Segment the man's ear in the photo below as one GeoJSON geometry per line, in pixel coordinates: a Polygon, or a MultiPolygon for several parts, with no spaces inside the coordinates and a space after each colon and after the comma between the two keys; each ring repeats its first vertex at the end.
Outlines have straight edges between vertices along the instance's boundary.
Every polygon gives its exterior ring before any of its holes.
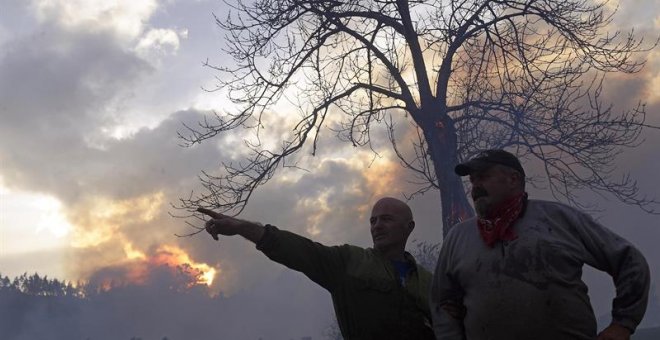
{"type": "Polygon", "coordinates": [[[409,229],[411,232],[414,228],[415,226],[415,224],[414,220],[411,220],[408,224],[409,229]]]}
{"type": "Polygon", "coordinates": [[[510,183],[511,187],[518,187],[521,180],[521,176],[518,172],[514,172],[512,171],[509,176],[510,183]]]}

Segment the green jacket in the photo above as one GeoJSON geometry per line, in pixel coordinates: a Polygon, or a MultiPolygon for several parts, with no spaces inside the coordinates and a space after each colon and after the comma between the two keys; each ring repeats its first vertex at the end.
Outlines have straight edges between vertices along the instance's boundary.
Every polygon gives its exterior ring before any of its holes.
{"type": "Polygon", "coordinates": [[[407,277],[403,286],[399,283],[398,276],[392,263],[372,248],[365,249],[350,245],[326,246],[290,232],[281,230],[267,224],[264,235],[256,247],[272,260],[302,273],[331,293],[334,307],[341,332],[345,340],[407,340],[434,340],[428,298],[431,280],[431,274],[416,263],[411,255],[406,253],[407,260],[414,264],[414,269],[407,277]]]}

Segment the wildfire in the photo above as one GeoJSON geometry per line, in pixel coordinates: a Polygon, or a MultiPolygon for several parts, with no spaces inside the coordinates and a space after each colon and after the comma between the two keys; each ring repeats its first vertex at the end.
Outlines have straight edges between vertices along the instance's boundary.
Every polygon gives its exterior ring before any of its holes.
{"type": "Polygon", "coordinates": [[[128,242],[126,242],[123,248],[126,255],[127,259],[131,260],[135,260],[137,259],[142,260],[146,260],[147,256],[142,252],[134,248],[132,243],[128,242]]]}
{"type": "Polygon", "coordinates": [[[115,200],[105,197],[92,197],[82,202],[68,213],[68,217],[76,227],[72,236],[71,246],[90,257],[81,262],[81,274],[95,289],[106,291],[119,287],[141,285],[149,286],[166,284],[169,289],[182,290],[200,285],[211,286],[220,270],[205,263],[194,261],[184,249],[172,244],[162,244],[161,234],[154,234],[154,238],[149,240],[141,237],[139,244],[131,231],[138,229],[143,229],[160,222],[165,194],[159,191],[121,200],[115,200]],[[148,247],[155,242],[161,246],[148,247]]]}
{"type": "Polygon", "coordinates": [[[96,271],[88,281],[100,291],[108,291],[114,288],[126,286],[138,286],[156,284],[167,282],[170,289],[183,290],[199,285],[211,286],[219,270],[205,263],[193,261],[183,249],[173,245],[162,245],[148,255],[134,249],[128,241],[124,246],[127,260],[120,264],[101,268],[96,271]]]}
{"type": "Polygon", "coordinates": [[[189,267],[192,275],[194,275],[197,279],[196,284],[204,284],[211,287],[216,274],[216,269],[205,263],[195,263],[186,252],[175,246],[164,245],[159,247],[154,255],[149,260],[150,264],[155,266],[164,265],[172,267],[189,267]]]}

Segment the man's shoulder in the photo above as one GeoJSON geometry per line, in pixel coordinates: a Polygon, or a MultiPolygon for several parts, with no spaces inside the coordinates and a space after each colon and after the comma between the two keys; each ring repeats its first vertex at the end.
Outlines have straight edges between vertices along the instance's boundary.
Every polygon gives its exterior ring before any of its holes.
{"type": "Polygon", "coordinates": [[[445,237],[445,240],[453,239],[462,235],[476,231],[477,221],[477,217],[473,216],[454,225],[449,231],[445,237]]]}
{"type": "Polygon", "coordinates": [[[581,215],[586,215],[586,213],[577,208],[561,202],[556,201],[552,201],[533,199],[528,200],[528,201],[526,210],[532,212],[533,214],[566,215],[574,216],[581,215]]]}
{"type": "Polygon", "coordinates": [[[459,229],[459,230],[468,226],[475,225],[477,222],[477,217],[475,216],[473,216],[458,223],[454,225],[450,231],[455,229],[459,229]]]}
{"type": "Polygon", "coordinates": [[[342,245],[336,246],[345,257],[350,261],[363,261],[367,259],[375,257],[374,249],[370,248],[366,248],[354,245],[348,244],[344,244],[342,245]]]}
{"type": "Polygon", "coordinates": [[[361,253],[366,253],[371,251],[371,248],[366,248],[350,244],[344,244],[337,246],[343,249],[348,252],[358,253],[363,254],[361,253]]]}
{"type": "Polygon", "coordinates": [[[577,210],[577,209],[571,206],[561,202],[537,199],[529,199],[527,205],[528,203],[528,207],[538,207],[554,209],[560,209],[577,210]]]}
{"type": "Polygon", "coordinates": [[[479,242],[480,238],[477,223],[477,217],[472,217],[459,223],[455,224],[443,238],[441,251],[452,253],[464,249],[469,249],[475,245],[475,242],[479,242]]]}

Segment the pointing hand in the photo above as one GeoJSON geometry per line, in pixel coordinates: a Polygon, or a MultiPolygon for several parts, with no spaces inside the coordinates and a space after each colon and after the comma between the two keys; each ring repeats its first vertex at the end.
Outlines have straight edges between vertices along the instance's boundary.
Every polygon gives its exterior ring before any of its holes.
{"type": "Polygon", "coordinates": [[[218,235],[223,235],[227,236],[236,235],[242,221],[238,219],[216,212],[212,210],[200,207],[196,210],[212,218],[205,223],[205,229],[215,240],[219,240],[218,235]]]}

